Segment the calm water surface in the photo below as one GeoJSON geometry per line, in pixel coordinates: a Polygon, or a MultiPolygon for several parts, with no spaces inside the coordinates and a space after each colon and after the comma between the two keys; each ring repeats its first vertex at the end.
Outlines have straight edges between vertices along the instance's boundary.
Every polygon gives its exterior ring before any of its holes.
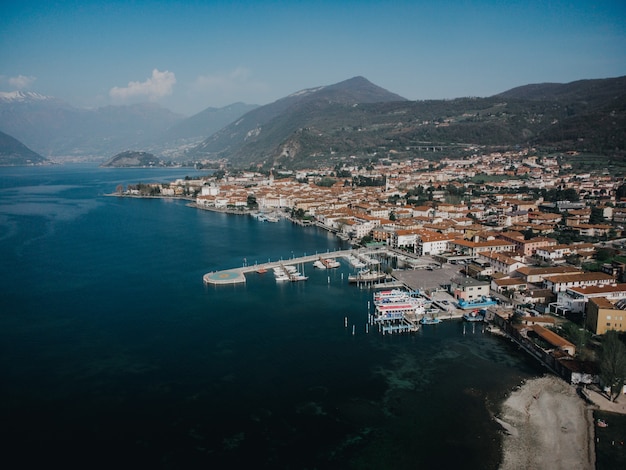
{"type": "Polygon", "coordinates": [[[201,281],[205,272],[300,255],[344,248],[335,237],[317,229],[297,227],[285,221],[264,224],[249,217],[230,216],[186,207],[183,201],[130,199],[103,196],[122,184],[172,180],[195,172],[191,170],[113,170],[84,165],[33,168],[0,168],[0,343],[2,438],[5,461],[22,462],[20,468],[48,465],[76,468],[232,468],[239,465],[260,468],[452,468],[481,469],[498,468],[501,436],[491,416],[510,388],[539,371],[506,342],[477,330],[464,335],[460,321],[427,327],[414,336],[383,337],[365,330],[370,291],[347,285],[348,265],[327,273],[303,266],[310,279],[304,283],[276,284],[271,273],[249,275],[246,285],[207,287],[201,281]]]}

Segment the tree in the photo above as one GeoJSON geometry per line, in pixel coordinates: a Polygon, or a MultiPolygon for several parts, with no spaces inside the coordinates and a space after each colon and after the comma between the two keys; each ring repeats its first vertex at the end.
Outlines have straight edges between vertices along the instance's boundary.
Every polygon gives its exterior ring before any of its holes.
{"type": "Polygon", "coordinates": [[[562,325],[563,333],[565,337],[573,343],[576,347],[576,354],[580,357],[586,356],[585,350],[586,344],[589,338],[590,334],[588,331],[583,328],[581,328],[576,324],[571,322],[567,322],[562,325]]]}
{"type": "Polygon", "coordinates": [[[581,266],[582,262],[582,257],[578,254],[572,254],[565,256],[565,258],[566,262],[574,266],[581,266]]]}
{"type": "Polygon", "coordinates": [[[366,235],[361,239],[360,244],[364,246],[367,244],[372,242],[373,240],[372,236],[370,235],[366,235]]]}
{"type": "Polygon", "coordinates": [[[258,208],[258,204],[256,198],[253,194],[249,194],[247,198],[247,205],[249,209],[256,209],[258,208]]]}
{"type": "Polygon", "coordinates": [[[591,209],[591,213],[589,223],[592,224],[601,224],[605,222],[605,217],[604,219],[603,211],[601,208],[593,207],[591,209]]]}
{"type": "Polygon", "coordinates": [[[527,229],[522,232],[524,236],[524,240],[529,240],[533,238],[534,236],[534,231],[531,229],[533,228],[528,227],[527,229]]]}
{"type": "Polygon", "coordinates": [[[613,250],[609,248],[599,248],[596,252],[596,260],[600,262],[604,262],[608,261],[612,258],[614,254],[614,250],[613,250]]]}
{"type": "Polygon", "coordinates": [[[600,377],[604,385],[610,388],[609,393],[609,397],[611,401],[615,401],[620,394],[626,380],[626,347],[619,337],[615,330],[609,330],[604,336],[600,360],[600,377]]]}

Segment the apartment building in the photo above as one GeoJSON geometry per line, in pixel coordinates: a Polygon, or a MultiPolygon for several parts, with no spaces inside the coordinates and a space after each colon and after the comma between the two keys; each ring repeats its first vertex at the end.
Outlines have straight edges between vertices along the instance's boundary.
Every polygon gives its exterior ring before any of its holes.
{"type": "Polygon", "coordinates": [[[605,297],[590,298],[587,305],[587,311],[585,319],[585,326],[591,331],[596,334],[604,334],[610,330],[614,330],[622,332],[626,330],[626,300],[611,301],[605,297]]]}

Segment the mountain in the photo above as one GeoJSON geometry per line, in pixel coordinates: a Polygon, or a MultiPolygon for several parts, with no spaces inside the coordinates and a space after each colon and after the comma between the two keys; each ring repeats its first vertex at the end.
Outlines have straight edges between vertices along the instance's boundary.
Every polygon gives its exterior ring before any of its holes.
{"type": "Polygon", "coordinates": [[[336,120],[349,115],[351,107],[364,103],[405,102],[406,99],[373,84],[361,76],[332,85],[302,90],[264,106],[252,110],[239,119],[214,134],[188,153],[189,158],[219,158],[226,157],[232,162],[259,161],[271,156],[289,155],[293,152],[297,153],[299,149],[289,146],[289,137],[302,128],[309,128],[318,120],[336,120]]]}
{"type": "Polygon", "coordinates": [[[258,105],[251,105],[239,102],[220,108],[209,107],[198,113],[175,124],[167,130],[163,138],[164,142],[170,142],[180,140],[197,140],[200,142],[250,111],[258,107],[258,105]]]}
{"type": "Polygon", "coordinates": [[[101,165],[101,167],[124,168],[151,167],[159,166],[161,162],[159,158],[152,154],[147,152],[130,151],[126,151],[120,153],[101,165]]]}
{"type": "Polygon", "coordinates": [[[579,80],[565,84],[551,83],[531,84],[517,87],[497,95],[498,97],[518,99],[538,101],[550,101],[571,103],[572,102],[585,102],[592,106],[603,105],[615,98],[623,96],[626,89],[626,75],[624,77],[588,80],[579,80]]]}
{"type": "Polygon", "coordinates": [[[91,109],[76,108],[56,98],[29,92],[0,92],[0,128],[17,138],[41,154],[59,157],[90,156],[100,160],[129,148],[140,148],[173,158],[183,154],[185,148],[198,144],[215,132],[257,106],[237,103],[221,108],[209,108],[189,118],[176,114],[153,103],[146,103],[123,106],[109,106],[91,109]]]}
{"type": "Polygon", "coordinates": [[[190,159],[210,159],[225,158],[237,166],[257,165],[299,168],[320,165],[334,165],[337,161],[352,157],[370,160],[389,156],[412,158],[417,156],[432,158],[432,147],[445,147],[449,154],[471,145],[508,147],[523,146],[540,146],[553,150],[570,150],[624,156],[626,152],[626,77],[598,80],[583,80],[566,84],[546,84],[522,86],[488,98],[461,98],[450,100],[409,101],[372,84],[361,76],[334,85],[304,90],[252,111],[213,135],[187,154],[190,159]]]}
{"type": "Polygon", "coordinates": [[[28,148],[18,140],[0,131],[0,166],[27,165],[40,164],[48,161],[47,159],[28,148]]]}
{"type": "Polygon", "coordinates": [[[150,152],[168,160],[226,159],[235,166],[281,166],[295,168],[329,165],[348,160],[365,163],[382,158],[437,158],[432,148],[445,148],[447,155],[463,155],[468,145],[500,147],[534,146],[553,151],[572,150],[621,158],[626,156],[626,77],[577,81],[564,84],[551,83],[524,85],[487,98],[461,98],[446,100],[409,101],[374,84],[362,77],[355,77],[333,85],[304,89],[264,106],[255,107],[238,103],[222,108],[209,108],[187,119],[155,104],[140,104],[128,106],[110,106],[94,109],[78,109],[52,97],[26,92],[0,93],[0,128],[41,155],[70,158],[89,156],[101,160],[130,148],[150,152]]]}
{"type": "Polygon", "coordinates": [[[184,118],[155,104],[148,103],[125,106],[109,106],[93,109],[78,109],[56,98],[30,93],[14,92],[0,94],[0,129],[14,136],[39,153],[50,156],[95,156],[101,158],[131,147],[139,148],[160,138],[164,131],[184,118]]]}

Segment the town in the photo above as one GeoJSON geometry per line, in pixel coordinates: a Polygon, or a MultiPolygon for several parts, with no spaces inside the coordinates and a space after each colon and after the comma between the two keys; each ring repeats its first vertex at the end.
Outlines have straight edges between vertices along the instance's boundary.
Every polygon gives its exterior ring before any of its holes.
{"type": "Polygon", "coordinates": [[[358,246],[376,245],[404,251],[416,257],[429,257],[435,263],[418,265],[424,269],[455,265],[461,267],[451,292],[456,300],[471,302],[490,295],[499,298],[499,303],[513,309],[528,327],[517,336],[522,342],[530,335],[549,353],[542,361],[556,369],[568,366],[569,381],[588,381],[594,374],[586,370],[590,335],[602,335],[609,330],[626,331],[626,278],[626,255],[621,256],[626,208],[623,178],[612,175],[605,169],[582,174],[567,163],[572,154],[538,156],[534,149],[481,154],[479,148],[470,148],[468,157],[431,160],[419,158],[402,161],[386,158],[366,166],[344,164],[333,168],[291,171],[275,169],[267,174],[255,171],[217,171],[211,176],[195,179],[187,178],[168,183],[131,185],[126,189],[118,187],[119,195],[187,198],[196,208],[252,215],[271,221],[283,215],[302,225],[314,225],[336,233],[338,237],[358,246]],[[576,328],[565,328],[555,318],[566,318],[588,330],[583,334],[576,328]],[[554,361],[565,356],[570,359],[575,355],[582,360],[575,362],[554,361]],[[543,326],[561,331],[567,340],[552,333],[543,326]]]}

